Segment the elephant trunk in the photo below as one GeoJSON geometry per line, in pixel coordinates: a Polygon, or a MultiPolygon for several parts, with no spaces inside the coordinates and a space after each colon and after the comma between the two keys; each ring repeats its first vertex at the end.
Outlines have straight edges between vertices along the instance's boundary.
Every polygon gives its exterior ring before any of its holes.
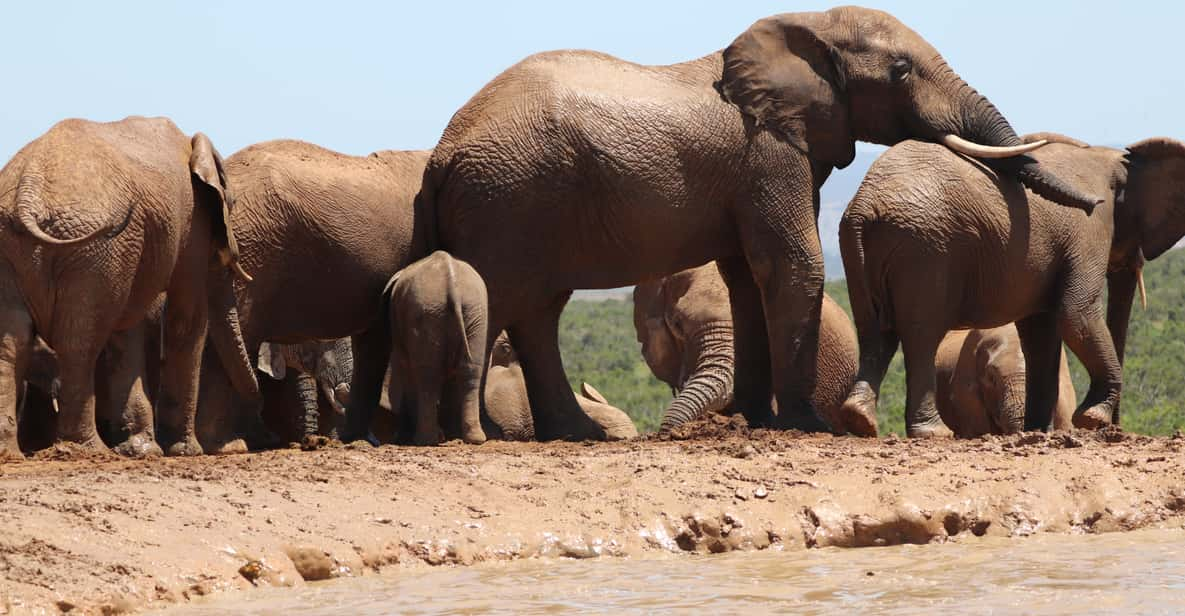
{"type": "MultiPolygon", "coordinates": [[[[992,162],[991,166],[997,170],[1016,173],[1021,183],[1037,194],[1052,201],[1065,205],[1091,211],[1101,200],[1095,196],[1087,194],[1047,172],[1033,159],[1023,155],[1025,145],[1008,122],[991,101],[973,89],[948,67],[944,66],[948,91],[960,93],[956,98],[962,111],[961,118],[956,119],[960,126],[955,136],[977,144],[999,148],[1015,148],[1009,151],[999,151],[999,156],[1009,156],[992,162]]],[[[943,135],[940,140],[950,148],[968,155],[983,158],[991,158],[992,154],[972,149],[962,150],[943,135]]]]}
{"type": "Polygon", "coordinates": [[[326,345],[318,362],[316,377],[319,385],[326,398],[334,408],[335,412],[344,413],[343,405],[347,403],[349,398],[349,386],[353,373],[353,362],[351,342],[350,338],[340,338],[326,345]]]}
{"type": "Polygon", "coordinates": [[[665,412],[659,430],[665,432],[707,413],[722,410],[729,402],[732,394],[735,367],[733,345],[733,327],[731,321],[718,321],[705,324],[691,337],[691,348],[695,358],[694,369],[681,386],[678,393],[665,412]]]}
{"type": "Polygon", "coordinates": [[[1000,433],[1007,434],[1017,433],[1023,430],[1025,422],[1026,402],[1026,381],[1024,372],[1008,377],[1002,382],[999,399],[992,411],[995,416],[991,418],[1000,433]]]}
{"type": "MultiPolygon", "coordinates": [[[[1142,282],[1143,257],[1139,256],[1139,265],[1120,268],[1107,274],[1108,290],[1107,312],[1106,319],[1120,366],[1123,367],[1126,338],[1135,291],[1142,282]]],[[[1117,426],[1120,422],[1120,407],[1118,402],[1113,410],[1112,423],[1117,426]]]]}
{"type": "Polygon", "coordinates": [[[208,336],[234,388],[242,395],[251,400],[259,399],[260,391],[251,357],[243,338],[238,311],[228,271],[222,268],[211,270],[211,286],[209,290],[210,320],[208,336]]]}

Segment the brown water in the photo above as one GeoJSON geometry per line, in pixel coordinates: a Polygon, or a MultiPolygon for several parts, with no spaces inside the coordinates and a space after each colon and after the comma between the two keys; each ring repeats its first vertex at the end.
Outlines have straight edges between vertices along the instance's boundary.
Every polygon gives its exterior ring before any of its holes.
{"type": "Polygon", "coordinates": [[[853,611],[882,614],[1011,613],[1036,614],[1185,614],[1185,530],[1157,530],[1092,536],[1039,536],[1022,539],[978,540],[940,545],[750,553],[703,557],[673,556],[659,559],[535,560],[457,568],[404,570],[381,576],[332,581],[297,589],[269,589],[170,610],[166,614],[322,615],[337,614],[548,614],[572,612],[619,614],[663,612],[832,613],[853,611]]]}

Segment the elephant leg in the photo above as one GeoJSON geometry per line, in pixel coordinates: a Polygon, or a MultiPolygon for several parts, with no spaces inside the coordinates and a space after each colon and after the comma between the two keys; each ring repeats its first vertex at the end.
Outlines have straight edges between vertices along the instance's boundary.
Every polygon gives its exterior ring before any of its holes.
{"type": "MultiPolygon", "coordinates": [[[[384,379],[391,357],[391,334],[389,324],[386,319],[379,319],[377,324],[352,338],[354,358],[354,370],[351,382],[350,398],[346,408],[342,427],[340,431],[342,441],[347,443],[359,440],[367,440],[373,443],[377,442],[370,431],[374,412],[380,401],[384,379]]],[[[392,374],[391,378],[392,384],[403,375],[392,374]]],[[[396,399],[392,398],[391,404],[396,404],[396,399]]]]}
{"type": "Polygon", "coordinates": [[[556,297],[540,312],[507,328],[510,340],[518,355],[525,379],[536,436],[539,440],[604,440],[604,430],[581,411],[565,374],[559,349],[558,336],[559,318],[570,294],[565,293],[556,297]]]}
{"type": "Polygon", "coordinates": [[[482,426],[480,409],[482,365],[472,365],[462,369],[450,379],[444,403],[444,407],[449,418],[446,422],[446,437],[451,438],[460,438],[465,442],[471,444],[480,444],[486,442],[486,436],[482,426]]]}
{"type": "MultiPolygon", "coordinates": [[[[1088,308],[1080,311],[1064,307],[1058,315],[1058,329],[1062,338],[1083,364],[1091,378],[1090,388],[1084,400],[1078,407],[1073,416],[1073,425],[1078,428],[1096,429],[1110,424],[1121,395],[1122,381],[1122,370],[1099,303],[1095,302],[1088,308]]],[[[1056,367],[1052,373],[1057,374],[1056,367]]]]}
{"type": "Polygon", "coordinates": [[[145,359],[145,321],[132,328],[112,335],[99,359],[95,375],[103,415],[113,420],[114,426],[112,437],[119,442],[115,446],[116,453],[132,457],[160,456],[163,452],[156,442],[153,419],[153,409],[144,388],[145,359]]]}
{"type": "Polygon", "coordinates": [[[859,366],[856,381],[841,408],[839,414],[844,423],[843,429],[852,434],[860,436],[878,436],[877,408],[880,388],[899,344],[896,332],[891,330],[881,331],[877,323],[864,328],[858,328],[859,358],[859,366]]]}
{"type": "Polygon", "coordinates": [[[1016,323],[1025,361],[1026,404],[1024,430],[1029,431],[1049,429],[1058,399],[1060,382],[1059,373],[1062,343],[1058,333],[1056,314],[1043,313],[1031,316],[1016,323]]]}
{"type": "MultiPolygon", "coordinates": [[[[23,458],[18,441],[18,406],[25,386],[24,371],[33,337],[33,321],[20,297],[9,297],[0,309],[0,460],[23,458]]],[[[0,295],[18,295],[13,287],[0,287],[0,295]]]]}
{"type": "MultiPolygon", "coordinates": [[[[198,455],[202,453],[221,454],[241,453],[247,451],[245,418],[249,415],[262,413],[262,400],[256,401],[244,400],[236,391],[218,353],[210,344],[203,351],[199,372],[200,402],[196,416],[190,417],[175,412],[168,414],[159,412],[160,406],[158,401],[158,431],[169,455],[198,455]]],[[[259,341],[249,338],[244,332],[244,340],[253,356],[258,353],[259,341]]],[[[161,373],[162,388],[169,363],[166,349],[166,356],[161,373]]]]}
{"type": "Polygon", "coordinates": [[[741,256],[718,261],[719,270],[728,287],[734,331],[734,403],[752,426],[770,426],[775,422],[771,404],[772,400],[769,339],[760,291],[754,281],[747,262],[741,256]]]}
{"type": "MultiPolygon", "coordinates": [[[[26,385],[23,396],[18,408],[18,429],[20,449],[26,452],[32,452],[52,447],[57,431],[57,412],[54,406],[54,400],[51,395],[35,387],[26,385]]],[[[0,452],[0,460],[4,454],[0,452]]]]}
{"type": "Polygon", "coordinates": [[[909,336],[901,336],[906,369],[907,388],[906,425],[908,437],[950,437],[954,434],[942,421],[938,413],[935,399],[936,389],[936,373],[935,362],[937,349],[945,332],[941,331],[935,332],[932,327],[924,325],[909,326],[909,336]]]}
{"type": "MultiPolygon", "coordinates": [[[[56,340],[54,348],[58,350],[61,385],[57,441],[74,443],[89,452],[107,452],[107,448],[98,435],[95,417],[96,402],[94,377],[97,359],[101,349],[95,343],[82,340],[70,342],[56,340]]],[[[62,338],[70,339],[68,335],[62,338]]]]}
{"type": "Polygon", "coordinates": [[[414,369],[415,374],[409,375],[410,382],[414,382],[414,398],[415,426],[413,444],[418,445],[434,445],[439,443],[445,435],[439,413],[443,383],[435,375],[427,376],[439,368],[433,367],[414,369]]]}

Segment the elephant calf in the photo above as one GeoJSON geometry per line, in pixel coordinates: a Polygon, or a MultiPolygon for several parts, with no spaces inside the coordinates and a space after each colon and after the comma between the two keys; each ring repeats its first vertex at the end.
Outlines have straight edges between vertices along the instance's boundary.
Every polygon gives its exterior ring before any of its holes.
{"type": "MultiPolygon", "coordinates": [[[[948,333],[938,348],[936,359],[936,406],[941,419],[958,437],[969,438],[987,434],[1006,434],[1019,432],[1024,428],[1026,367],[1019,337],[1015,325],[1010,324],[998,328],[963,330],[948,333]]],[[[1072,427],[1071,419],[1076,399],[1064,352],[1060,356],[1058,376],[1058,399],[1051,426],[1053,430],[1067,430],[1072,427]]]]}
{"type": "Polygon", "coordinates": [[[1090,374],[1091,387],[1072,417],[1075,427],[1094,428],[1117,422],[1122,384],[1122,360],[1131,305],[1145,259],[1157,258],[1185,234],[1185,143],[1165,138],[1146,139],[1123,150],[1089,146],[1065,137],[1045,134],[1028,137],[1056,141],[1032,154],[1042,166],[1072,180],[1078,189],[1105,197],[1091,212],[1058,206],[979,163],[930,144],[910,141],[890,148],[872,166],[840,222],[840,242],[860,344],[860,374],[844,406],[852,412],[874,413],[880,384],[899,342],[903,348],[907,375],[906,425],[910,436],[949,436],[936,408],[935,355],[944,336],[951,329],[1000,326],[1015,321],[1026,364],[1025,430],[1047,430],[1058,396],[1057,372],[1064,341],[1090,374]],[[1104,282],[1109,292],[1104,306],[1104,282]]]}
{"type": "MultiPolygon", "coordinates": [[[[485,410],[483,426],[488,436],[504,440],[535,440],[535,434],[524,375],[516,354],[504,332],[498,336],[492,347],[485,391],[485,410]]],[[[613,406],[592,386],[584,383],[577,401],[582,412],[603,430],[606,440],[622,440],[636,437],[638,433],[635,425],[625,412],[613,406]]]]}
{"type": "MultiPolygon", "coordinates": [[[[644,358],[656,377],[670,385],[677,394],[665,412],[660,429],[665,432],[705,413],[724,410],[732,405],[734,372],[733,323],[728,290],[714,262],[657,280],[636,285],[634,293],[634,323],[644,358]]],[[[872,436],[877,434],[876,417],[857,414],[841,416],[839,408],[855,378],[858,354],[856,335],[849,318],[825,293],[822,300],[813,404],[835,431],[872,436]]]]}
{"type": "Polygon", "coordinates": [[[276,344],[265,342],[260,345],[258,367],[261,372],[282,383],[281,387],[271,387],[264,391],[264,417],[269,429],[278,431],[286,441],[296,441],[306,436],[322,433],[333,434],[349,400],[350,384],[353,374],[353,358],[350,338],[340,338],[335,340],[309,342],[298,344],[276,344]],[[292,401],[299,405],[299,414],[292,413],[292,401]]]}
{"type": "MultiPolygon", "coordinates": [[[[443,434],[448,439],[460,437],[467,443],[483,443],[486,438],[480,422],[481,379],[486,357],[488,301],[484,282],[472,267],[442,251],[437,251],[399,271],[391,278],[383,295],[388,307],[391,337],[389,400],[408,414],[414,407],[414,443],[422,445],[439,443],[443,434]]],[[[346,422],[370,426],[372,409],[351,406],[346,422]]]]}

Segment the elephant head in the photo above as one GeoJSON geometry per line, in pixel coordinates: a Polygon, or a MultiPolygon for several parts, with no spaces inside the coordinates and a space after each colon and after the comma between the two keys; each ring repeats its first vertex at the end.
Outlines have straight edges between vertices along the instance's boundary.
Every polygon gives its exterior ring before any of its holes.
{"type": "Polygon", "coordinates": [[[733,390],[733,331],[728,292],[714,262],[677,273],[661,280],[637,285],[634,292],[634,323],[644,358],[656,377],[670,385],[677,395],[665,411],[660,430],[668,430],[708,412],[720,411],[731,403],[733,390]]]}
{"type": "MultiPolygon", "coordinates": [[[[1107,321],[1119,360],[1123,362],[1127,327],[1134,295],[1138,287],[1142,302],[1146,301],[1141,274],[1145,259],[1154,259],[1170,248],[1185,235],[1185,143],[1167,138],[1152,138],[1130,145],[1110,180],[1116,191],[1115,235],[1111,249],[1108,276],[1108,296],[1107,321]]],[[[1118,423],[1118,411],[1112,422],[1118,423]]]]}
{"type": "Polygon", "coordinates": [[[723,74],[717,86],[723,97],[755,121],[815,160],[843,169],[853,160],[855,140],[891,145],[910,138],[938,142],[971,157],[1008,159],[996,164],[1014,169],[1023,183],[1037,193],[1062,204],[1091,209],[1100,199],[1084,193],[1045,170],[1023,153],[1041,147],[1042,143],[1024,144],[994,105],[964,82],[928,42],[886,12],[854,7],[840,7],[824,12],[782,14],[759,20],[725,49],[723,74]]]}
{"type": "Polygon", "coordinates": [[[989,330],[971,330],[964,343],[964,349],[974,349],[975,373],[978,379],[980,401],[992,432],[1008,434],[1021,431],[1024,425],[1026,404],[1025,363],[1024,356],[1015,332],[1002,332],[1003,327],[989,330]]]}
{"type": "Polygon", "coordinates": [[[350,385],[353,374],[352,344],[350,338],[341,338],[330,341],[317,341],[298,344],[276,344],[265,342],[261,344],[257,366],[261,372],[277,380],[283,380],[289,368],[313,376],[319,391],[337,414],[344,415],[344,406],[349,403],[350,385]]]}

